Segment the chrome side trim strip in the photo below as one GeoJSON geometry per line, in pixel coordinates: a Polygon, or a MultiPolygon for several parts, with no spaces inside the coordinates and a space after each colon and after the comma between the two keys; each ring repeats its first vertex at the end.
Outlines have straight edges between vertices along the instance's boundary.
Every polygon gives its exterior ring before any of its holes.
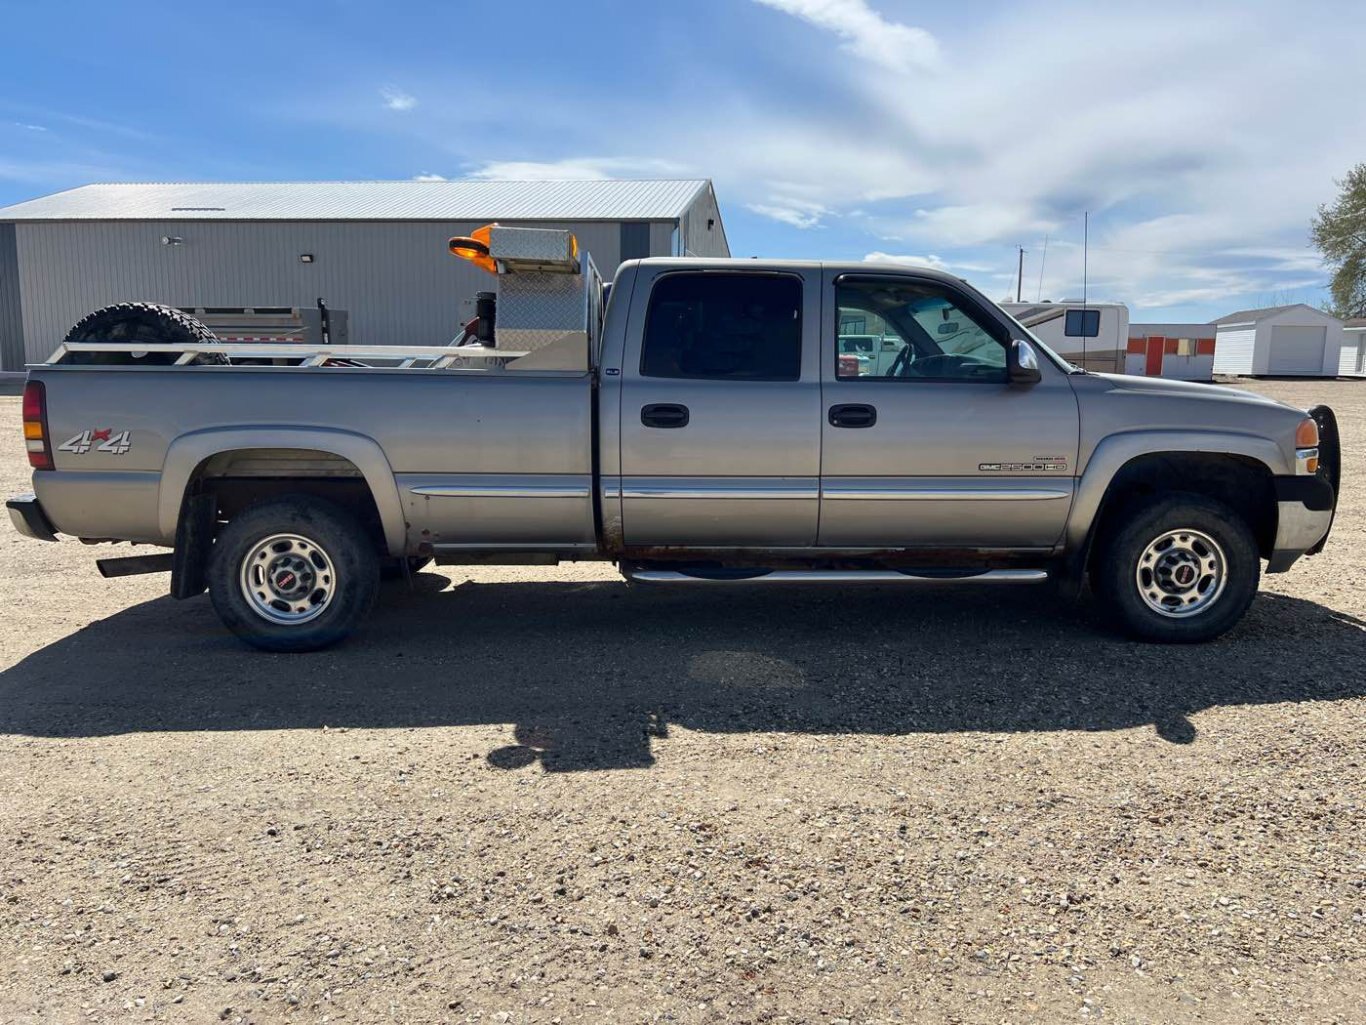
{"type": "Polygon", "coordinates": [[[597,551],[599,546],[592,543],[545,541],[541,542],[496,543],[490,542],[455,543],[434,543],[431,547],[435,553],[447,552],[470,551],[493,552],[540,552],[549,553],[564,552],[597,551]]]}
{"type": "Polygon", "coordinates": [[[506,485],[472,484],[468,485],[427,485],[409,489],[411,494],[428,497],[491,498],[589,498],[592,492],[588,486],[567,486],[562,484],[530,485],[506,485]]]}
{"type": "Polygon", "coordinates": [[[997,487],[961,488],[843,487],[836,485],[823,487],[822,498],[826,500],[851,501],[1050,501],[1069,499],[1073,496],[1070,490],[1039,488],[1015,488],[997,487]]]}
{"type": "Polygon", "coordinates": [[[617,485],[622,499],[781,500],[818,501],[820,493],[819,478],[815,477],[643,477],[621,477],[617,485]]]}
{"type": "Polygon", "coordinates": [[[815,488],[801,488],[779,487],[766,488],[713,486],[684,488],[662,486],[656,487],[628,486],[621,489],[621,497],[628,499],[671,499],[754,500],[800,500],[813,501],[818,499],[819,491],[815,488]]]}
{"type": "Polygon", "coordinates": [[[679,570],[646,569],[629,571],[629,580],[656,583],[675,582],[706,583],[862,583],[867,582],[888,583],[1033,583],[1048,580],[1048,573],[1043,569],[1010,569],[970,572],[962,576],[943,576],[935,574],[918,575],[913,571],[876,570],[860,571],[838,570],[777,570],[750,577],[723,578],[693,575],[679,570]]]}

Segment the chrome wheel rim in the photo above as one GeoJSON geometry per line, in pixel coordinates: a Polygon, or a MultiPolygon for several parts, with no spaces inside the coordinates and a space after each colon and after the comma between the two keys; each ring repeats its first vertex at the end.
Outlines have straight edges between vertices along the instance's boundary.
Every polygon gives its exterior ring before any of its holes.
{"type": "Polygon", "coordinates": [[[1207,534],[1193,529],[1179,529],[1165,532],[1150,543],[1139,558],[1135,577],[1140,596],[1149,609],[1167,618],[1185,618],[1203,613],[1220,598],[1227,580],[1227,561],[1221,546],[1207,534]]]}
{"type": "Polygon", "coordinates": [[[306,623],[323,614],[333,601],[337,588],[337,577],[332,559],[324,549],[311,539],[288,533],[270,536],[255,544],[242,562],[240,578],[241,590],[249,605],[258,616],[272,623],[291,626],[306,623]]]}

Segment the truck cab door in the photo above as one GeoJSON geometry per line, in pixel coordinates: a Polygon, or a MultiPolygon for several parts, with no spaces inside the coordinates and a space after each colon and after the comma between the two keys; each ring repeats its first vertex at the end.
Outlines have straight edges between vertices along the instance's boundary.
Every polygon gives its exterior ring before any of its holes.
{"type": "Polygon", "coordinates": [[[684,264],[647,264],[638,267],[621,367],[605,369],[604,387],[619,375],[618,421],[620,474],[613,480],[609,463],[604,465],[604,507],[618,507],[624,547],[667,546],[706,548],[765,547],[808,547],[816,544],[819,501],[821,390],[819,378],[820,273],[815,269],[785,271],[691,270],[684,264]]]}
{"type": "Polygon", "coordinates": [[[822,546],[852,547],[1048,549],[1059,543],[1074,493],[1079,430],[1078,404],[1065,371],[1040,352],[1041,379],[1033,383],[1010,383],[1006,347],[1020,330],[971,289],[943,277],[908,274],[844,274],[827,270],[824,285],[828,312],[823,341],[822,494],[819,541],[822,546]]]}

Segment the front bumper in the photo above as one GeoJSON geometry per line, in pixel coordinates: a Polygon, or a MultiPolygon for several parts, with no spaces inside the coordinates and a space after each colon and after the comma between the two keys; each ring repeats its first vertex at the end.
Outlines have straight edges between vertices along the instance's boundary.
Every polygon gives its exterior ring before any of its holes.
{"type": "Polygon", "coordinates": [[[7,500],[6,504],[13,525],[20,534],[34,539],[53,542],[57,541],[56,533],[35,495],[30,493],[13,497],[7,500]]]}
{"type": "Polygon", "coordinates": [[[1323,476],[1285,476],[1273,478],[1278,510],[1277,532],[1267,569],[1268,573],[1286,572],[1304,553],[1321,548],[1333,522],[1336,500],[1334,487],[1323,476]]]}

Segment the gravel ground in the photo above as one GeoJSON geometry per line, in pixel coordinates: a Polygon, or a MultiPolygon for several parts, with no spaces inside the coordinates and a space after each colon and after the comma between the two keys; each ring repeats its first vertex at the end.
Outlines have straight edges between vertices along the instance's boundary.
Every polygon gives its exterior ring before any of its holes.
{"type": "MultiPolygon", "coordinates": [[[[1220,642],[1197,648],[1142,647],[1107,635],[1090,608],[1038,590],[629,589],[606,568],[451,570],[390,587],[364,635],[337,651],[295,658],[248,652],[222,633],[206,600],[170,602],[162,576],[101,581],[89,549],[0,535],[6,624],[0,642],[0,1021],[599,1022],[1360,1022],[1366,1019],[1366,827],[1362,738],[1366,730],[1366,382],[1260,382],[1257,389],[1303,406],[1328,400],[1342,417],[1348,484],[1328,551],[1266,582],[1244,625],[1220,642]]],[[[0,399],[0,486],[26,490],[17,398],[0,399]]]]}

